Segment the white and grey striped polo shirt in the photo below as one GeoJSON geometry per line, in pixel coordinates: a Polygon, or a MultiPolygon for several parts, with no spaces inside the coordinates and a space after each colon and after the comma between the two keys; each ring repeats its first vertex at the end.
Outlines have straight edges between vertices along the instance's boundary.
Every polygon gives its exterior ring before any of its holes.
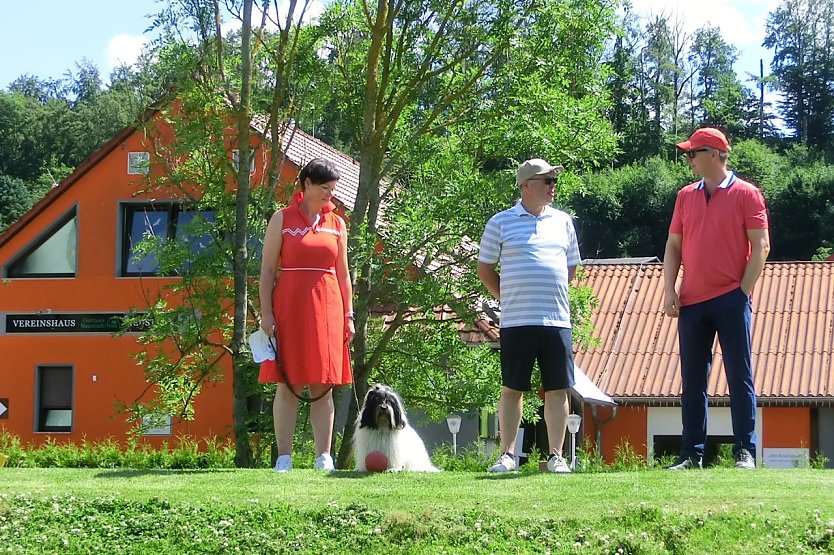
{"type": "Polygon", "coordinates": [[[480,243],[479,262],[492,265],[500,262],[500,304],[501,308],[500,327],[504,328],[531,325],[539,325],[571,328],[568,294],[568,266],[579,266],[581,259],[572,218],[566,213],[548,205],[540,216],[531,215],[519,201],[514,207],[498,213],[489,220],[480,243]]]}

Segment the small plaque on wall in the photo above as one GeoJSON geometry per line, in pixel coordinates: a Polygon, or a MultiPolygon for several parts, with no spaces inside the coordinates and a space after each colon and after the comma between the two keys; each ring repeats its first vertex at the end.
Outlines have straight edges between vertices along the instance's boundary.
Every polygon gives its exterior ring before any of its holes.
{"type": "Polygon", "coordinates": [[[808,465],[809,457],[809,449],[805,448],[763,448],[762,452],[763,456],[763,465],[767,468],[794,468],[808,465]]]}

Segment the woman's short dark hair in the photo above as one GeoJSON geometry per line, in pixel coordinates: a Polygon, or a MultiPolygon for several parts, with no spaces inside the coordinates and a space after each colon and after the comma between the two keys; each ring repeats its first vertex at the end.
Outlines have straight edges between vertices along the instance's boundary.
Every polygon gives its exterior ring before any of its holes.
{"type": "Polygon", "coordinates": [[[312,183],[318,185],[331,182],[336,181],[340,178],[340,174],[335,165],[332,161],[322,158],[314,158],[308,162],[300,172],[298,177],[300,188],[304,188],[305,179],[309,178],[312,183]]]}

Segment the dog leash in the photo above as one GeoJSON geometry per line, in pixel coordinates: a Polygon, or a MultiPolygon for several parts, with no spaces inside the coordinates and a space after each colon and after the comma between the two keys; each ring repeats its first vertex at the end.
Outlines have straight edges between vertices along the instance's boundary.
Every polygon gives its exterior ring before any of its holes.
{"type": "Polygon", "coordinates": [[[332,385],[326,389],[323,393],[315,397],[311,397],[298,394],[292,387],[281,363],[279,354],[276,343],[274,341],[275,338],[267,335],[268,342],[275,355],[275,363],[284,381],[284,383],[291,393],[300,401],[311,404],[321,399],[329,393],[333,389],[332,385]]]}

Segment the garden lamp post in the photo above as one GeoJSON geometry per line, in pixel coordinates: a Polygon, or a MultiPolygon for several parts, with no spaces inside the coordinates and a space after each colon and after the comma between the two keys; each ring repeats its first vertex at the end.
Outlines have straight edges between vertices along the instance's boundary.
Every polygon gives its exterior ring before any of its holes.
{"type": "Polygon", "coordinates": [[[452,414],[447,417],[447,423],[449,430],[453,437],[453,454],[456,455],[456,436],[460,429],[462,419],[460,415],[452,414]]]}
{"type": "Polygon", "coordinates": [[[576,459],[576,434],[579,430],[582,418],[576,414],[569,414],[567,426],[571,436],[571,469],[575,469],[576,459]]]}

